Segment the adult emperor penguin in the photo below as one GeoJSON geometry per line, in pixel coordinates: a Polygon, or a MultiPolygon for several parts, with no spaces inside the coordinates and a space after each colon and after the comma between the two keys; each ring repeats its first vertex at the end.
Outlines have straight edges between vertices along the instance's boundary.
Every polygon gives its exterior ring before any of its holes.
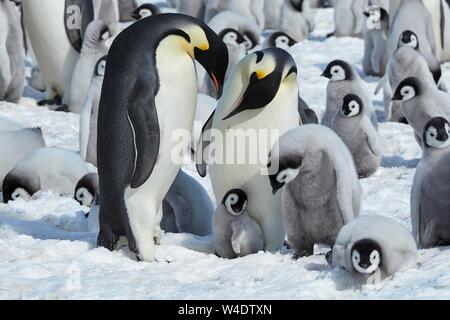
{"type": "Polygon", "coordinates": [[[415,174],[411,195],[411,216],[413,236],[421,248],[429,248],[437,246],[446,246],[450,244],[450,219],[448,214],[450,207],[450,201],[447,195],[450,183],[450,172],[448,164],[450,160],[450,124],[448,120],[442,117],[438,117],[430,120],[424,128],[423,135],[423,156],[415,174]]]}
{"type": "Polygon", "coordinates": [[[15,200],[19,198],[29,199],[35,193],[41,190],[51,190],[61,195],[72,196],[76,185],[81,178],[89,172],[87,165],[79,155],[73,152],[56,148],[41,148],[34,151],[24,159],[17,163],[15,167],[6,176],[3,182],[3,201],[6,203],[11,200],[15,200]]]}
{"type": "Polygon", "coordinates": [[[434,77],[437,83],[441,76],[441,70],[440,65],[437,59],[436,46],[436,39],[434,30],[432,17],[430,13],[426,8],[422,0],[403,0],[401,3],[391,27],[390,33],[388,39],[386,51],[387,56],[390,57],[398,47],[398,42],[402,34],[407,30],[411,31],[414,36],[411,40],[405,38],[405,41],[411,41],[413,44],[416,37],[419,44],[418,50],[424,57],[433,73],[434,77]]]}
{"type": "Polygon", "coordinates": [[[106,66],[106,55],[98,60],[90,84],[85,101],[80,114],[80,154],[82,158],[93,165],[97,166],[97,130],[98,114],[101,90],[106,66]]]}
{"type": "Polygon", "coordinates": [[[49,101],[42,102],[51,104],[60,99],[53,99],[58,97],[62,98],[62,103],[67,103],[70,95],[70,84],[74,67],[78,58],[82,43],[82,36],[88,23],[93,20],[93,10],[92,1],[88,0],[69,0],[65,1],[57,0],[22,0],[23,12],[23,19],[26,31],[30,41],[44,80],[47,85],[47,94],[49,101]]]}
{"type": "Polygon", "coordinates": [[[352,221],[341,229],[329,257],[330,259],[329,263],[334,267],[341,267],[345,269],[363,284],[375,284],[396,273],[416,266],[417,256],[417,245],[409,231],[401,224],[390,218],[378,216],[361,216],[352,221]]]}
{"type": "Polygon", "coordinates": [[[308,36],[314,29],[315,25],[314,18],[314,13],[310,7],[309,1],[299,0],[285,0],[280,13],[280,29],[289,35],[298,42],[305,40],[308,36]]]}
{"type": "Polygon", "coordinates": [[[97,244],[114,251],[120,239],[127,239],[129,248],[142,260],[149,261],[154,260],[154,240],[159,240],[159,223],[162,217],[162,201],[181,167],[181,158],[173,159],[173,149],[182,144],[181,153],[185,152],[189,143],[189,135],[183,134],[192,131],[198,89],[194,59],[202,64],[215,83],[220,97],[228,62],[227,47],[210,28],[203,23],[189,16],[178,14],[160,14],[151,18],[139,20],[121,33],[115,40],[109,52],[99,108],[97,156],[101,195],[100,200],[100,231],[97,244]],[[178,133],[183,135],[182,141],[175,141],[171,134],[178,133]]]}
{"type": "Polygon", "coordinates": [[[88,207],[94,206],[94,201],[99,192],[98,183],[98,173],[89,173],[84,175],[81,179],[77,184],[75,188],[74,195],[74,199],[82,205],[88,207]]]}
{"type": "Polygon", "coordinates": [[[156,5],[149,3],[145,3],[138,7],[132,12],[131,17],[136,20],[161,13],[161,10],[156,5]]]}
{"type": "Polygon", "coordinates": [[[0,183],[2,184],[5,177],[16,165],[16,164],[24,159],[36,150],[45,146],[45,143],[43,138],[41,129],[37,128],[30,129],[28,128],[21,128],[17,130],[14,128],[5,128],[7,131],[0,131],[0,147],[3,153],[2,160],[0,163],[0,183]]]}
{"type": "Polygon", "coordinates": [[[339,112],[344,97],[348,94],[352,93],[358,95],[363,102],[367,113],[371,115],[370,118],[375,127],[378,128],[377,118],[373,107],[373,103],[367,87],[353,66],[342,60],[335,60],[329,63],[322,75],[323,76],[329,79],[327,90],[326,110],[321,123],[331,128],[332,121],[337,112],[339,112]]]}
{"type": "Polygon", "coordinates": [[[344,142],[349,149],[353,157],[358,174],[360,178],[366,178],[374,174],[380,166],[381,158],[381,154],[378,133],[370,119],[372,113],[368,113],[361,98],[353,94],[348,94],[343,98],[341,110],[337,113],[332,122],[332,128],[344,142]]]}
{"type": "Polygon", "coordinates": [[[216,199],[222,199],[229,190],[236,188],[242,189],[248,196],[247,212],[262,228],[266,251],[276,251],[283,245],[284,235],[281,213],[281,195],[272,195],[272,190],[266,182],[267,176],[265,175],[267,154],[272,145],[280,135],[299,125],[297,70],[295,61],[284,49],[272,48],[247,55],[236,67],[226,83],[224,94],[218,103],[217,109],[205,126],[202,147],[197,149],[197,167],[201,176],[206,176],[206,165],[204,159],[209,165],[211,181],[216,199]],[[208,150],[216,150],[217,159],[212,159],[207,156],[208,150]]]}
{"type": "Polygon", "coordinates": [[[421,147],[423,144],[422,139],[423,133],[423,129],[430,119],[436,117],[442,117],[450,119],[450,95],[447,93],[437,89],[433,82],[429,83],[418,77],[410,77],[403,80],[398,86],[392,99],[397,102],[401,102],[401,109],[402,113],[413,128],[415,137],[421,147]]]}
{"type": "Polygon", "coordinates": [[[80,113],[87,96],[88,91],[90,86],[90,82],[85,80],[90,78],[94,73],[95,68],[100,58],[106,55],[108,51],[108,48],[106,42],[109,36],[109,29],[102,20],[93,20],[88,26],[86,30],[80,55],[73,72],[71,83],[69,105],[69,111],[76,113],[80,113]]]}
{"type": "Polygon", "coordinates": [[[337,37],[356,36],[360,36],[363,28],[364,21],[364,17],[363,13],[366,8],[367,0],[340,0],[338,1],[334,1],[334,14],[335,30],[333,35],[337,37]]]}
{"type": "Polygon", "coordinates": [[[343,226],[353,220],[360,213],[361,190],[352,156],[342,140],[330,129],[324,126],[316,125],[305,125],[289,131],[283,135],[271,150],[268,161],[269,175],[265,184],[271,185],[274,193],[282,194],[283,210],[283,217],[289,243],[296,249],[295,259],[313,254],[313,248],[315,244],[322,244],[333,245],[338,233],[343,226]],[[277,192],[283,188],[282,192],[277,192]]]}
{"type": "Polygon", "coordinates": [[[297,41],[284,32],[282,31],[277,31],[270,34],[271,35],[266,38],[266,40],[263,45],[263,48],[271,48],[275,47],[287,50],[291,47],[298,43],[297,42],[297,41]]]}
{"type": "MultiPolygon", "coordinates": [[[[386,68],[386,72],[384,78],[381,80],[376,92],[383,87],[385,111],[386,119],[393,121],[404,121],[404,116],[401,110],[401,103],[397,99],[393,100],[394,91],[403,80],[412,76],[421,78],[431,85],[436,86],[432,75],[425,59],[416,48],[420,45],[419,44],[417,37],[407,30],[400,38],[399,43],[399,47],[390,58],[386,68]],[[408,45],[411,41],[414,42],[414,46],[408,45]],[[409,40],[403,40],[404,38],[409,40]]],[[[421,132],[425,123],[421,124],[419,136],[421,136],[421,132]]]]}
{"type": "Polygon", "coordinates": [[[279,29],[280,25],[280,19],[281,9],[283,5],[284,1],[285,0],[265,0],[264,3],[265,25],[266,28],[274,30],[279,29]]]}
{"type": "Polygon", "coordinates": [[[228,259],[233,259],[238,257],[242,257],[259,252],[264,249],[264,241],[262,231],[257,222],[251,218],[246,210],[248,199],[244,191],[239,189],[232,189],[224,197],[221,203],[218,207],[214,216],[213,229],[213,233],[214,237],[216,254],[220,257],[228,259]]]}
{"type": "Polygon", "coordinates": [[[21,20],[19,12],[11,1],[0,1],[0,87],[0,101],[3,100],[16,103],[21,98],[25,81],[25,71],[24,58],[25,54],[24,50],[23,35],[21,24],[21,20]]]}

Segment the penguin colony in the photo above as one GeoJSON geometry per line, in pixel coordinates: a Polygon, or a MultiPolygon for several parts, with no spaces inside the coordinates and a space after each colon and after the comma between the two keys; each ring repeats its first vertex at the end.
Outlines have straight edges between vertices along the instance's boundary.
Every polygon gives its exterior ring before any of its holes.
{"type": "MultiPolygon", "coordinates": [[[[41,128],[26,128],[11,119],[0,118],[0,145],[4,153],[0,168],[1,189],[4,202],[33,198],[39,191],[48,190],[73,198],[83,206],[92,208],[89,217],[98,233],[97,245],[113,251],[127,246],[139,261],[153,261],[163,232],[213,235],[216,256],[232,259],[263,251],[276,252],[285,245],[294,250],[293,259],[314,255],[315,244],[327,245],[330,249],[326,258],[331,267],[342,267],[364,283],[377,283],[397,272],[416,266],[417,249],[450,245],[449,191],[450,185],[450,96],[441,80],[441,63],[450,58],[448,1],[443,1],[438,9],[420,0],[340,0],[334,2],[335,31],[328,37],[360,37],[364,38],[363,73],[381,78],[377,90],[383,90],[386,120],[408,123],[424,153],[415,175],[411,196],[412,233],[396,222],[384,217],[361,215],[362,191],[359,180],[375,175],[382,159],[377,119],[370,94],[357,69],[343,60],[330,61],[321,75],[329,80],[326,92],[326,111],[320,122],[315,113],[301,97],[297,77],[300,72],[288,49],[307,38],[314,29],[314,14],[319,6],[329,6],[328,1],[290,0],[173,0],[166,6],[145,3],[140,6],[133,0],[24,0],[20,1],[0,0],[0,101],[20,101],[25,81],[25,55],[34,61],[29,85],[46,93],[39,105],[80,114],[80,153],[47,147],[41,128]],[[226,157],[230,151],[226,146],[236,138],[232,131],[271,130],[277,133],[262,145],[263,163],[221,163],[210,160],[206,153],[212,148],[226,157]],[[178,130],[198,132],[193,120],[201,122],[203,128],[196,139],[182,138],[181,157],[192,151],[200,177],[209,175],[218,205],[213,205],[205,189],[170,158],[178,144],[170,138],[178,130]],[[200,112],[196,106],[199,92],[217,99],[216,108],[200,112]]],[[[242,142],[234,148],[235,156],[247,159],[252,146],[242,142]]]]}

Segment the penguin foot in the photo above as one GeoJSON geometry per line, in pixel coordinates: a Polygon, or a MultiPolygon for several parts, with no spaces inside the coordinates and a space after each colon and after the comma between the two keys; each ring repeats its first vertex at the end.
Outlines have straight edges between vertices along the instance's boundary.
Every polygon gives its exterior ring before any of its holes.
{"type": "Polygon", "coordinates": [[[327,252],[325,256],[326,258],[327,263],[330,265],[332,265],[332,250],[331,250],[327,252]]]}
{"type": "Polygon", "coordinates": [[[57,95],[52,99],[45,99],[38,102],[37,101],[37,105],[43,107],[41,106],[56,105],[62,105],[62,100],[61,96],[57,95]]]}
{"type": "Polygon", "coordinates": [[[113,233],[111,232],[102,232],[102,230],[99,234],[97,241],[98,248],[99,247],[103,247],[109,250],[110,251],[114,251],[116,248],[117,240],[113,233]]]}
{"type": "Polygon", "coordinates": [[[327,34],[326,37],[327,38],[333,37],[335,34],[335,32],[330,32],[332,33],[327,34]]]}
{"type": "Polygon", "coordinates": [[[312,251],[307,249],[302,249],[304,250],[299,250],[294,253],[292,260],[296,260],[295,261],[299,260],[299,259],[304,257],[308,257],[312,255],[313,255],[313,253],[312,251]]]}

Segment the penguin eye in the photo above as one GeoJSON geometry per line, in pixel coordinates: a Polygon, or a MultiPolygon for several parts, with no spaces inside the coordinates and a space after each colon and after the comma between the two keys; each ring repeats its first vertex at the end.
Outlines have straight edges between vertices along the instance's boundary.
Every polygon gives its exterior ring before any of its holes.
{"type": "Polygon", "coordinates": [[[141,17],[147,17],[152,15],[151,11],[148,9],[141,9],[139,13],[141,17]]]}

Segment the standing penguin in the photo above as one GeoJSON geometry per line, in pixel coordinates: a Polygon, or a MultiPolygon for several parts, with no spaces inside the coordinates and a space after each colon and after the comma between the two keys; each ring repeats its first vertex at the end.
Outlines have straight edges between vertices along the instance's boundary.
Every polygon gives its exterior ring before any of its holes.
{"type": "Polygon", "coordinates": [[[21,98],[24,87],[25,79],[24,50],[23,35],[20,15],[12,1],[0,1],[0,101],[4,100],[15,103],[21,98]]]}
{"type": "Polygon", "coordinates": [[[233,259],[238,257],[242,257],[259,252],[264,249],[264,241],[261,228],[249,215],[246,210],[248,199],[244,191],[239,189],[232,189],[225,195],[214,216],[213,228],[213,232],[215,243],[215,248],[216,254],[220,257],[228,259],[233,259]]]}
{"type": "Polygon", "coordinates": [[[333,118],[339,111],[344,97],[350,93],[356,94],[362,100],[365,107],[365,113],[370,114],[370,118],[375,127],[378,128],[377,118],[373,107],[373,103],[367,87],[355,69],[348,63],[342,60],[335,60],[330,62],[321,76],[328,78],[329,82],[327,87],[326,110],[321,123],[326,126],[331,127],[333,118]]]}
{"type": "MultiPolygon", "coordinates": [[[[424,57],[420,53],[418,50],[419,44],[418,39],[411,31],[407,30],[400,36],[398,49],[394,53],[389,60],[384,78],[381,80],[376,92],[383,86],[385,113],[386,119],[393,121],[404,121],[404,116],[401,110],[401,102],[393,100],[394,91],[403,80],[413,76],[422,78],[427,83],[433,84],[435,87],[433,76],[424,57]]],[[[421,123],[420,132],[421,132],[425,123],[421,123]]]]}
{"type": "Polygon", "coordinates": [[[216,199],[223,199],[226,193],[233,188],[242,189],[248,196],[247,212],[261,226],[264,236],[265,250],[274,251],[280,249],[284,240],[284,232],[281,214],[281,195],[273,196],[270,187],[266,182],[267,178],[264,174],[267,153],[278,137],[287,131],[299,125],[297,71],[295,61],[284,49],[272,48],[247,55],[238,65],[230,76],[216,110],[205,126],[202,141],[202,147],[197,149],[197,168],[201,176],[206,176],[206,163],[208,163],[212,185],[216,199]],[[209,159],[205,156],[208,150],[216,150],[217,159],[209,159]]]}
{"type": "Polygon", "coordinates": [[[97,244],[114,251],[121,238],[125,238],[131,251],[140,259],[151,262],[154,258],[154,240],[159,241],[159,223],[162,217],[162,201],[181,167],[181,163],[171,158],[173,149],[183,143],[182,153],[186,151],[190,139],[184,135],[181,141],[174,141],[172,135],[176,130],[191,132],[193,123],[198,89],[195,66],[192,59],[196,59],[214,80],[220,97],[228,62],[227,47],[210,28],[201,22],[186,15],[174,14],[161,14],[148,19],[139,20],[119,34],[109,52],[99,108],[98,125],[98,142],[97,155],[101,194],[100,203],[100,231],[97,244]]]}
{"type": "Polygon", "coordinates": [[[368,8],[363,14],[367,17],[366,22],[363,26],[364,47],[363,68],[364,72],[368,75],[375,76],[380,76],[384,75],[385,71],[386,62],[388,58],[385,54],[388,35],[389,33],[389,14],[387,10],[379,6],[373,5],[368,8]]]}
{"type": "Polygon", "coordinates": [[[334,16],[335,30],[333,35],[337,37],[356,36],[360,36],[363,29],[364,19],[364,15],[363,13],[367,6],[367,0],[341,0],[337,1],[334,1],[334,16]]]}
{"type": "Polygon", "coordinates": [[[106,55],[98,60],[94,72],[86,98],[80,114],[80,154],[83,159],[97,167],[97,131],[98,113],[101,91],[106,65],[106,55]]]}
{"type": "Polygon", "coordinates": [[[379,143],[379,138],[377,130],[374,126],[370,119],[371,113],[368,113],[361,98],[353,94],[347,94],[343,100],[341,110],[337,113],[332,122],[332,128],[344,142],[347,146],[352,154],[358,174],[360,178],[366,178],[375,173],[380,165],[381,159],[381,153],[379,143]]]}
{"type": "Polygon", "coordinates": [[[340,229],[360,214],[361,189],[352,157],[348,149],[342,141],[333,131],[326,127],[318,125],[305,125],[292,130],[281,136],[270,152],[268,166],[270,176],[266,183],[271,185],[275,195],[282,187],[283,215],[284,222],[289,242],[296,250],[295,259],[313,254],[313,248],[315,244],[322,244],[333,245],[340,229]]]}
{"type": "Polygon", "coordinates": [[[413,235],[421,248],[431,248],[437,246],[446,246],[450,244],[450,219],[448,215],[450,208],[450,201],[448,196],[448,192],[450,184],[450,172],[448,164],[450,160],[450,124],[446,118],[438,117],[430,120],[424,128],[423,137],[423,147],[424,153],[415,175],[411,195],[411,215],[413,235]]]}
{"type": "Polygon", "coordinates": [[[275,30],[279,28],[280,26],[280,19],[281,9],[283,5],[284,1],[285,0],[264,0],[264,4],[265,24],[265,28],[275,30]]]}
{"type": "Polygon", "coordinates": [[[450,96],[449,94],[437,89],[433,82],[429,83],[420,78],[414,77],[410,77],[403,80],[397,88],[393,97],[393,102],[401,102],[401,109],[402,113],[413,128],[415,137],[421,148],[423,144],[422,138],[423,134],[423,129],[429,120],[435,117],[442,117],[450,119],[450,96]]]}
{"type": "Polygon", "coordinates": [[[309,1],[299,0],[285,0],[280,13],[280,24],[279,28],[283,31],[288,34],[294,39],[298,42],[305,40],[308,36],[314,29],[315,25],[314,18],[314,14],[310,7],[309,1]]]}
{"type": "Polygon", "coordinates": [[[100,20],[94,20],[87,27],[83,41],[82,50],[73,72],[73,76],[71,82],[69,106],[69,111],[76,113],[80,113],[87,95],[90,84],[86,79],[91,77],[94,72],[95,67],[100,58],[106,55],[108,51],[106,41],[109,35],[109,31],[106,25],[100,20]]]}
{"type": "MultiPolygon", "coordinates": [[[[441,76],[441,70],[439,62],[436,63],[437,59],[436,46],[436,40],[433,25],[432,16],[425,6],[422,0],[402,0],[392,24],[387,44],[386,54],[389,58],[397,48],[400,37],[406,30],[410,30],[420,45],[418,48],[419,52],[423,55],[432,71],[435,81],[438,82],[441,76]]],[[[414,38],[410,41],[414,42],[414,38]]],[[[408,42],[408,39],[404,39],[408,42]]]]}
{"type": "Polygon", "coordinates": [[[298,42],[283,31],[275,31],[277,32],[273,32],[270,36],[269,35],[263,45],[263,48],[270,48],[275,47],[287,50],[298,42]]]}
{"type": "Polygon", "coordinates": [[[363,284],[376,284],[395,273],[415,266],[417,259],[417,245],[411,234],[404,226],[392,219],[386,217],[376,216],[361,216],[348,224],[341,229],[332,250],[329,255],[330,259],[329,263],[334,267],[342,267],[359,280],[363,284]]]}

